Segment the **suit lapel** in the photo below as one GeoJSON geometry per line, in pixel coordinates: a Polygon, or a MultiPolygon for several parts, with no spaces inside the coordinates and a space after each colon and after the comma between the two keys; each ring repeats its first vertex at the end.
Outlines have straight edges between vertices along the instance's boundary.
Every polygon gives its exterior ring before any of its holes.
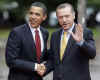
{"type": "MultiPolygon", "coordinates": [[[[45,43],[46,37],[45,32],[43,28],[41,26],[40,28],[40,32],[41,30],[43,40],[44,46],[44,47],[43,51],[44,51],[45,47],[45,45],[46,41],[45,43]]],[[[43,54],[44,52],[42,52],[41,56],[43,56],[43,54]]]]}
{"type": "Polygon", "coordinates": [[[35,42],[33,38],[33,36],[28,24],[25,24],[25,33],[26,39],[31,47],[32,49],[31,53],[32,51],[32,56],[34,52],[35,57],[36,56],[35,52],[36,54],[36,49],[35,42]]]}
{"type": "Polygon", "coordinates": [[[58,54],[57,55],[60,62],[60,46],[61,42],[60,44],[61,39],[62,29],[60,29],[59,33],[58,31],[57,40],[57,52],[58,54]]]}
{"type": "Polygon", "coordinates": [[[40,27],[40,31],[41,31],[44,43],[45,43],[45,41],[46,37],[45,32],[42,27],[40,27]]]}

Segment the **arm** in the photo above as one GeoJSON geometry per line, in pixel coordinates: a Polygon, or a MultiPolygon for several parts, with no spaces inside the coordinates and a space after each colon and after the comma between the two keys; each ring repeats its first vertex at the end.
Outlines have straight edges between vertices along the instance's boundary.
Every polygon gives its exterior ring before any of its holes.
{"type": "MultiPolygon", "coordinates": [[[[82,52],[87,54],[89,58],[94,58],[96,55],[96,51],[95,42],[93,38],[93,34],[89,29],[84,36],[84,41],[82,45],[81,44],[80,48],[82,51],[82,52]]],[[[84,30],[84,32],[85,32],[85,31],[84,30]]]]}
{"type": "Polygon", "coordinates": [[[35,62],[32,62],[21,59],[21,57],[19,56],[21,52],[21,45],[22,47],[21,42],[21,38],[19,36],[17,31],[15,30],[13,30],[10,34],[7,42],[6,49],[6,62],[9,68],[10,66],[10,69],[14,69],[12,68],[16,69],[15,68],[20,70],[27,71],[34,71],[35,64],[33,63],[35,62]]]}
{"type": "Polygon", "coordinates": [[[96,56],[96,48],[95,48],[95,42],[94,41],[92,32],[90,30],[86,28],[86,29],[83,30],[83,28],[81,24],[76,24],[76,26],[75,26],[75,33],[71,32],[71,34],[76,42],[77,43],[78,43],[81,51],[82,51],[82,53],[86,54],[89,58],[94,58],[96,56]],[[82,43],[81,43],[82,42],[82,43]],[[81,43],[81,44],[80,43],[81,43]]]}
{"type": "Polygon", "coordinates": [[[53,52],[54,46],[53,47],[54,43],[54,36],[55,38],[54,34],[52,34],[50,42],[50,49],[48,51],[48,59],[46,65],[45,63],[46,67],[46,73],[48,73],[54,69],[54,50],[53,52]]]}
{"type": "Polygon", "coordinates": [[[48,48],[47,50],[48,46],[48,42],[49,32],[47,31],[45,32],[46,36],[45,43],[44,42],[45,46],[44,52],[43,55],[44,53],[43,60],[43,61],[47,61],[48,57],[48,48]]]}

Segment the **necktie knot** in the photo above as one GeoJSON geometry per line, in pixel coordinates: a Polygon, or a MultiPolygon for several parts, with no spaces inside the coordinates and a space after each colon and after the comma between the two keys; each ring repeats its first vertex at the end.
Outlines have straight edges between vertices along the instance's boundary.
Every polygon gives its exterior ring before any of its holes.
{"type": "Polygon", "coordinates": [[[67,32],[64,32],[63,35],[67,35],[67,32]]]}
{"type": "Polygon", "coordinates": [[[35,32],[36,33],[40,32],[36,29],[35,32]]]}

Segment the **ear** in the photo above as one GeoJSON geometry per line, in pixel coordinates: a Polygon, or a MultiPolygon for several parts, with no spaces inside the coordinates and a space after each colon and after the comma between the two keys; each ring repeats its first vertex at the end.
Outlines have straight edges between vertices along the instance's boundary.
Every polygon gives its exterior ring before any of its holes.
{"type": "Polygon", "coordinates": [[[74,18],[75,20],[75,15],[74,18]]]}
{"type": "Polygon", "coordinates": [[[46,13],[43,17],[43,22],[45,19],[46,21],[47,15],[46,13]]]}
{"type": "Polygon", "coordinates": [[[73,13],[74,18],[75,20],[75,13],[73,13]]]}

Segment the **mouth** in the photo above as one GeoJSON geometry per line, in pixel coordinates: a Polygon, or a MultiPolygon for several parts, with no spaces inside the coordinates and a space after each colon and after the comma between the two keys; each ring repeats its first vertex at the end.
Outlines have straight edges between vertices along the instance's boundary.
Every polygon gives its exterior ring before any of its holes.
{"type": "Polygon", "coordinates": [[[31,25],[32,24],[36,24],[38,22],[34,20],[30,20],[31,25]]]}
{"type": "Polygon", "coordinates": [[[68,23],[64,24],[62,25],[65,26],[69,25],[69,23],[68,23]]]}
{"type": "Polygon", "coordinates": [[[32,21],[31,24],[35,24],[37,23],[32,21]]]}

